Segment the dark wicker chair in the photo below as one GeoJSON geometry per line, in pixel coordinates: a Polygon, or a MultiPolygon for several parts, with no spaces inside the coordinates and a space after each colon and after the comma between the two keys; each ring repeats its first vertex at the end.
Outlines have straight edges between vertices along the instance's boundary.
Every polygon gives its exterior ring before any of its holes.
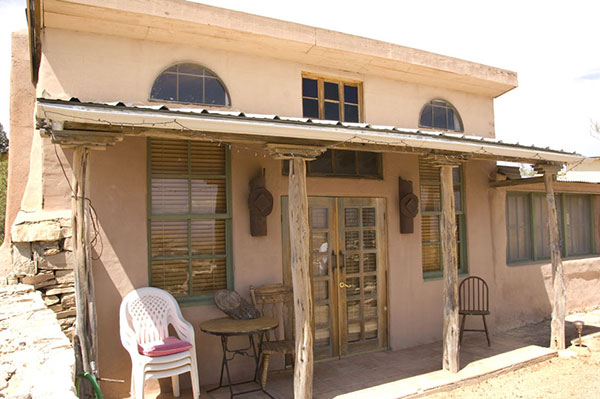
{"type": "Polygon", "coordinates": [[[472,276],[463,280],[459,286],[459,315],[462,315],[459,340],[462,341],[464,331],[479,332],[485,332],[488,346],[491,346],[487,325],[485,317],[490,314],[489,307],[489,292],[487,283],[480,277],[472,276]],[[482,317],[484,329],[465,329],[465,318],[469,315],[482,317]]]}

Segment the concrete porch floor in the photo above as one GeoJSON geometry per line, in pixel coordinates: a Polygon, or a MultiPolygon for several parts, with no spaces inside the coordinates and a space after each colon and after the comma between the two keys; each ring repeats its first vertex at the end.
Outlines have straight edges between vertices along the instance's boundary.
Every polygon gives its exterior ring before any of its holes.
{"type": "MultiPolygon", "coordinates": [[[[437,391],[468,380],[477,380],[515,369],[556,356],[556,352],[548,349],[550,330],[549,320],[540,323],[532,324],[491,336],[492,346],[488,348],[484,333],[465,333],[460,352],[461,371],[455,374],[441,370],[442,354],[442,343],[438,342],[396,351],[388,351],[365,354],[332,361],[315,363],[313,389],[315,399],[406,398],[437,391]]],[[[270,373],[266,390],[275,398],[280,399],[293,399],[293,375],[291,371],[270,373]]],[[[583,319],[586,323],[584,335],[600,331],[600,310],[582,315],[571,315],[567,320],[583,319]]],[[[208,393],[205,392],[214,386],[202,386],[201,399],[222,399],[229,398],[228,387],[208,393]]],[[[567,322],[566,333],[568,347],[571,340],[577,337],[577,332],[572,323],[567,322]]],[[[258,392],[238,396],[234,398],[247,399],[269,398],[264,393],[258,392]]],[[[234,393],[255,388],[254,384],[234,386],[234,393]]],[[[191,398],[191,390],[182,390],[181,399],[191,398]]],[[[170,394],[164,393],[154,397],[161,399],[172,398],[170,394]]]]}

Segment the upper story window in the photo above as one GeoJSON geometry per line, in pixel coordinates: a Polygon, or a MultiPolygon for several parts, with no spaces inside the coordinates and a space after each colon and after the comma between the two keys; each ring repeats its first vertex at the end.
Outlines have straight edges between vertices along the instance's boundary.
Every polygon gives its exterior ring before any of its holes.
{"type": "Polygon", "coordinates": [[[419,127],[437,128],[440,129],[457,131],[462,132],[463,130],[461,119],[456,109],[449,103],[443,100],[436,99],[429,102],[421,110],[419,122],[419,127]]]}
{"type": "Polygon", "coordinates": [[[303,116],[309,118],[343,121],[344,122],[359,122],[360,118],[360,83],[348,82],[333,79],[308,76],[302,76],[302,90],[303,116]]]}
{"type": "MultiPolygon", "coordinates": [[[[302,78],[302,91],[303,117],[348,122],[359,122],[361,111],[361,87],[360,83],[320,77],[304,74],[302,78]]],[[[336,149],[326,151],[315,160],[308,163],[307,175],[314,176],[373,178],[382,178],[382,166],[381,154],[372,152],[363,151],[341,150],[336,149]]],[[[288,164],[284,163],[283,173],[288,174],[288,164]]]]}
{"type": "Polygon", "coordinates": [[[212,71],[200,65],[187,63],[172,66],[161,73],[155,80],[151,90],[150,99],[157,100],[206,105],[225,106],[230,106],[230,100],[229,95],[225,86],[219,77],[212,71]]]}

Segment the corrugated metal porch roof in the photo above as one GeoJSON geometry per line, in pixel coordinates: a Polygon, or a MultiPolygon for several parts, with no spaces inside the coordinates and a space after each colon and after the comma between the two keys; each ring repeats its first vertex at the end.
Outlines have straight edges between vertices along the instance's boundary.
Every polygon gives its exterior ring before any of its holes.
{"type": "Polygon", "coordinates": [[[36,115],[39,120],[50,122],[76,122],[101,125],[171,129],[175,131],[186,130],[249,136],[276,137],[282,139],[300,139],[331,143],[350,143],[364,145],[365,149],[373,148],[382,152],[381,146],[396,150],[407,148],[429,150],[433,153],[446,152],[509,160],[520,162],[549,162],[575,164],[583,162],[586,158],[580,154],[533,146],[527,146],[516,143],[505,143],[501,140],[468,135],[454,132],[409,129],[365,123],[353,123],[271,115],[256,114],[200,108],[183,108],[171,109],[164,104],[150,105],[129,105],[121,102],[111,103],[82,103],[75,99],[70,101],[38,98],[36,109],[36,115]]]}

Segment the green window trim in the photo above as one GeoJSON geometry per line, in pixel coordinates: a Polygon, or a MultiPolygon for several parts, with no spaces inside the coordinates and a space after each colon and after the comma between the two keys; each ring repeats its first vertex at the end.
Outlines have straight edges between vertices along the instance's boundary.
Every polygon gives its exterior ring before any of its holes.
{"type": "MultiPolygon", "coordinates": [[[[224,146],[225,160],[225,174],[192,174],[190,140],[176,140],[188,143],[188,157],[187,161],[188,169],[188,174],[176,174],[152,173],[152,156],[151,137],[146,140],[147,182],[147,225],[148,267],[148,284],[152,287],[152,261],[163,260],[188,260],[188,272],[193,280],[192,261],[196,259],[212,259],[225,258],[226,284],[227,289],[234,289],[233,266],[232,233],[232,203],[231,180],[231,152],[229,146],[224,146]],[[166,178],[187,179],[190,186],[193,179],[225,179],[226,208],[224,213],[200,213],[166,214],[152,215],[152,178],[166,178]],[[188,220],[188,235],[187,239],[188,255],[166,256],[152,256],[152,248],[151,227],[152,221],[188,220]],[[190,229],[191,220],[223,220],[225,224],[225,254],[192,254],[192,247],[190,229]]],[[[204,294],[179,296],[175,297],[181,306],[191,306],[209,304],[214,304],[213,293],[205,293],[204,294]]],[[[188,199],[191,205],[192,193],[190,189],[188,199]]],[[[192,280],[188,284],[191,286],[192,280]]]]}
{"type": "MultiPolygon", "coordinates": [[[[505,209],[507,242],[506,247],[506,262],[508,266],[517,266],[548,261],[552,258],[549,256],[540,255],[537,243],[538,238],[542,237],[545,233],[539,231],[539,225],[536,229],[534,215],[538,210],[536,206],[536,200],[542,200],[545,204],[545,193],[539,192],[508,191],[505,209]],[[510,254],[511,250],[510,243],[509,214],[509,197],[518,197],[516,196],[527,197],[528,210],[529,214],[527,220],[530,235],[526,238],[531,249],[529,256],[516,259],[510,259],[510,254]]],[[[599,249],[595,243],[596,235],[594,223],[597,211],[594,205],[594,194],[566,193],[555,193],[557,211],[557,215],[559,219],[559,244],[561,248],[561,255],[562,259],[569,259],[584,258],[597,255],[599,249]],[[584,253],[569,253],[569,248],[568,241],[570,237],[568,214],[566,210],[568,200],[572,197],[578,197],[585,197],[589,205],[589,236],[586,244],[589,245],[590,250],[584,253]]],[[[547,229],[544,222],[544,229],[547,229]]]]}

